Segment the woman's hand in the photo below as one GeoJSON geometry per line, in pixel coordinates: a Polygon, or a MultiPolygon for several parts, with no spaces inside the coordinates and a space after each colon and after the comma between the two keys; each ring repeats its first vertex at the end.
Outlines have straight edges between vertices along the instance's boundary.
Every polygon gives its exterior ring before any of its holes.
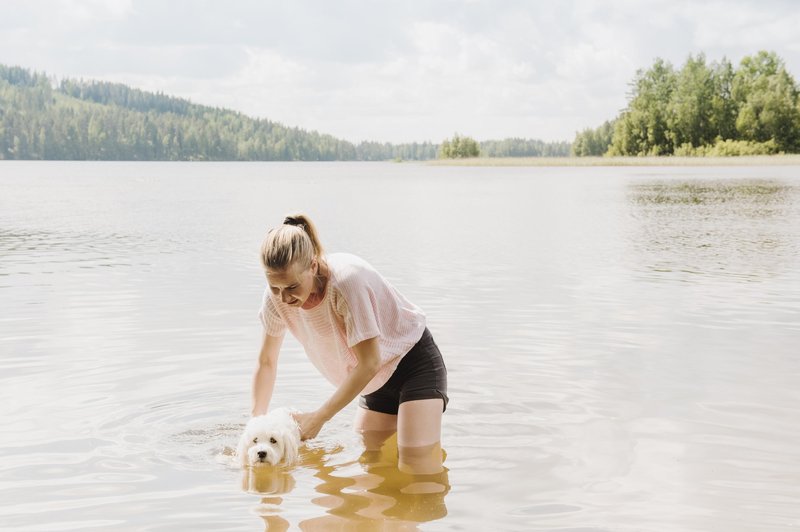
{"type": "Polygon", "coordinates": [[[379,338],[375,337],[363,341],[352,347],[358,361],[356,367],[352,370],[330,398],[318,409],[312,412],[292,414],[300,427],[301,440],[305,440],[316,437],[323,425],[354,399],[374,377],[380,369],[380,353],[379,338]]]}
{"type": "Polygon", "coordinates": [[[320,431],[326,420],[320,415],[318,411],[304,413],[302,412],[292,413],[299,426],[300,430],[300,436],[303,441],[316,437],[320,431]]]}

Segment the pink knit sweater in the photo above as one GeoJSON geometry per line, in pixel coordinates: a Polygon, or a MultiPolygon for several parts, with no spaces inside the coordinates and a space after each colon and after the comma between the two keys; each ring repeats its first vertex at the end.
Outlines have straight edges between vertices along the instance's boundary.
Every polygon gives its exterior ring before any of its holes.
{"type": "Polygon", "coordinates": [[[271,293],[269,286],[265,291],[259,316],[267,334],[273,336],[283,336],[287,328],[303,346],[309,359],[325,378],[335,386],[339,386],[358,362],[351,347],[364,340],[379,337],[382,368],[360,393],[368,394],[385,384],[403,357],[421,337],[426,325],[425,314],[389,284],[374,268],[361,258],[350,254],[335,253],[326,256],[330,274],[323,300],[313,308],[307,310],[287,305],[271,293]]]}

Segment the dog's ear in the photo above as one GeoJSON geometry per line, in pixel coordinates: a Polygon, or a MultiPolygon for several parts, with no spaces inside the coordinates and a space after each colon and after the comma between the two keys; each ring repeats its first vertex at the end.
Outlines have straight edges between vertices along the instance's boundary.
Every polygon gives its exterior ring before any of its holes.
{"type": "Polygon", "coordinates": [[[245,429],[241,436],[237,447],[236,454],[241,465],[245,466],[248,465],[248,459],[247,452],[249,448],[250,442],[250,437],[249,432],[245,427],[245,429]]]}
{"type": "Polygon", "coordinates": [[[281,437],[283,441],[284,453],[284,460],[287,465],[292,465],[297,461],[299,452],[299,432],[294,426],[281,431],[281,437]]]}

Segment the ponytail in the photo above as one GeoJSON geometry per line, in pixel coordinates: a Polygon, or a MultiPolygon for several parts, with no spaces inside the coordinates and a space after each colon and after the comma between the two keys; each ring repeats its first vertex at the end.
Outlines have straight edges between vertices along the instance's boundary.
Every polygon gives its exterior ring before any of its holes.
{"type": "Polygon", "coordinates": [[[296,214],[285,217],[282,225],[269,231],[261,246],[261,259],[263,268],[282,272],[293,265],[298,264],[303,268],[309,268],[314,258],[322,264],[324,251],[320,243],[316,227],[307,215],[301,214],[296,214]]]}

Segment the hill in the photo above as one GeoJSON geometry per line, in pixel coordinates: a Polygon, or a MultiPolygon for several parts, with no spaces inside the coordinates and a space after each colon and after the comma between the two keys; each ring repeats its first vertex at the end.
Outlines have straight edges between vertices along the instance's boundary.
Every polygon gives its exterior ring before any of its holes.
{"type": "MultiPolygon", "coordinates": [[[[201,160],[258,161],[407,160],[424,160],[437,158],[438,145],[430,142],[399,144],[364,142],[357,145],[325,134],[286,126],[269,120],[252,118],[235,111],[196,104],[188,100],[140,90],[116,83],[65,79],[56,84],[46,75],[21,68],[0,65],[0,159],[91,160],[169,160],[184,161],[201,160]]],[[[569,155],[569,143],[547,143],[537,140],[507,139],[500,141],[486,141],[480,145],[487,155],[550,156],[569,155]]]]}

